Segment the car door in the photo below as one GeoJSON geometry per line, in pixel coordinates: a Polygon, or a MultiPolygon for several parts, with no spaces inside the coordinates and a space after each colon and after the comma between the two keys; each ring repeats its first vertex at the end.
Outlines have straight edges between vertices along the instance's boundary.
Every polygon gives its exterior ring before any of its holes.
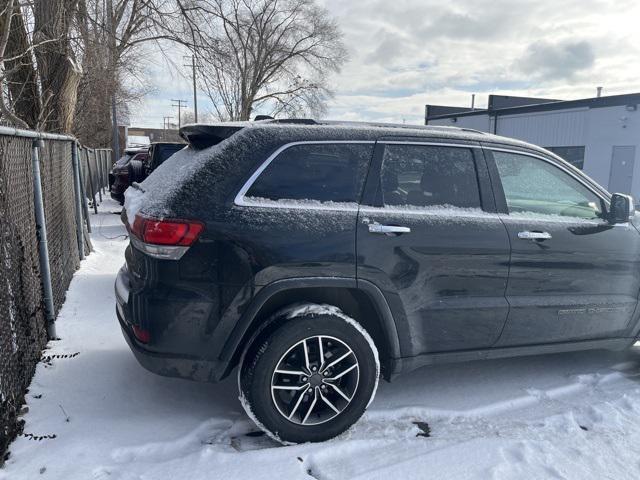
{"type": "Polygon", "coordinates": [[[402,356],[412,356],[425,353],[487,348],[497,340],[506,320],[508,308],[504,295],[508,276],[509,242],[505,229],[496,213],[487,170],[479,145],[471,143],[418,142],[403,140],[379,140],[359,212],[357,232],[357,282],[372,282],[383,292],[392,309],[401,339],[402,356]]]}
{"type": "Polygon", "coordinates": [[[506,346],[561,342],[624,336],[635,310],[640,283],[638,255],[640,251],[640,235],[630,223],[613,225],[606,221],[608,198],[579,173],[553,157],[535,153],[488,147],[486,155],[496,195],[496,204],[509,234],[512,249],[509,280],[506,294],[510,307],[508,321],[497,345],[506,346]]]}

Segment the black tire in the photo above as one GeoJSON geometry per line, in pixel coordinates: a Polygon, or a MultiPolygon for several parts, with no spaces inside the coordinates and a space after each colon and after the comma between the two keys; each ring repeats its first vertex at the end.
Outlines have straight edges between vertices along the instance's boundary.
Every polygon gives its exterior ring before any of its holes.
{"type": "Polygon", "coordinates": [[[276,330],[258,338],[245,353],[239,371],[239,386],[243,407],[258,426],[273,438],[285,444],[324,441],[341,434],[359,420],[375,394],[379,376],[379,363],[376,349],[370,337],[357,323],[334,308],[330,313],[306,313],[283,321],[276,330]],[[310,372],[315,365],[316,370],[308,377],[275,373],[277,367],[296,359],[303,360],[303,355],[308,358],[301,368],[310,372]],[[290,384],[297,388],[299,384],[309,386],[299,390],[281,392],[276,388],[290,384]],[[345,355],[345,359],[331,367],[334,361],[345,355]],[[302,351],[301,343],[306,339],[307,346],[302,351]],[[345,371],[339,379],[330,378],[345,371]],[[319,361],[321,348],[323,352],[323,361],[319,361]],[[293,421],[286,416],[293,411],[293,421]],[[313,397],[318,401],[312,407],[313,397]],[[336,385],[340,391],[332,387],[330,383],[336,385]],[[326,369],[321,374],[323,364],[326,369]]]}
{"type": "Polygon", "coordinates": [[[131,184],[134,182],[139,182],[143,181],[145,177],[144,165],[141,161],[133,160],[129,162],[128,170],[129,176],[129,183],[131,184]]]}

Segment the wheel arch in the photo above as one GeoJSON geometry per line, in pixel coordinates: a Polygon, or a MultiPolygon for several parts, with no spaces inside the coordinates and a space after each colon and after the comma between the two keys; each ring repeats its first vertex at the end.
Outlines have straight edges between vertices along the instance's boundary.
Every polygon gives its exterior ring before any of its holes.
{"type": "Polygon", "coordinates": [[[338,307],[347,315],[356,320],[370,335],[378,348],[383,377],[388,380],[393,373],[394,360],[401,357],[399,338],[393,316],[388,304],[381,291],[373,283],[347,278],[321,278],[291,278],[274,282],[262,288],[238,322],[221,353],[221,359],[229,363],[222,377],[227,376],[238,364],[244,350],[258,338],[278,327],[280,319],[273,316],[278,310],[298,302],[325,303],[338,307]]]}

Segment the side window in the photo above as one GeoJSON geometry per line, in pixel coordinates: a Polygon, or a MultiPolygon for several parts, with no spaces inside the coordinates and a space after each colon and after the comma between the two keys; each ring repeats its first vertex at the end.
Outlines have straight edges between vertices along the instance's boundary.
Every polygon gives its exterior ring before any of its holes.
{"type": "Polygon", "coordinates": [[[298,201],[307,200],[323,202],[358,202],[360,197],[369,163],[373,153],[373,144],[304,144],[291,146],[279,154],[260,175],[247,192],[246,197],[253,200],[287,200],[298,201]]]}
{"type": "Polygon", "coordinates": [[[528,213],[565,216],[586,219],[594,219],[602,216],[602,202],[597,196],[578,181],[563,170],[543,160],[529,156],[502,152],[493,152],[494,159],[500,176],[508,207],[510,213],[528,213]]]}
{"type": "Polygon", "coordinates": [[[472,150],[467,148],[412,145],[390,145],[385,146],[381,176],[383,203],[387,206],[410,206],[414,207],[449,206],[468,208],[481,208],[480,197],[476,170],[472,150]]]}

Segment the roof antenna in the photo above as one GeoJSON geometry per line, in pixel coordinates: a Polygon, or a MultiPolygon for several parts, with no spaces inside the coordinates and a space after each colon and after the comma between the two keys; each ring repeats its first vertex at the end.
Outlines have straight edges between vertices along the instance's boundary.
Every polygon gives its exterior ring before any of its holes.
{"type": "Polygon", "coordinates": [[[602,86],[598,86],[597,89],[597,98],[600,98],[602,96],[602,92],[603,88],[602,86]]]}
{"type": "Polygon", "coordinates": [[[471,95],[471,110],[474,111],[475,109],[475,98],[476,94],[475,93],[471,95]]]}

